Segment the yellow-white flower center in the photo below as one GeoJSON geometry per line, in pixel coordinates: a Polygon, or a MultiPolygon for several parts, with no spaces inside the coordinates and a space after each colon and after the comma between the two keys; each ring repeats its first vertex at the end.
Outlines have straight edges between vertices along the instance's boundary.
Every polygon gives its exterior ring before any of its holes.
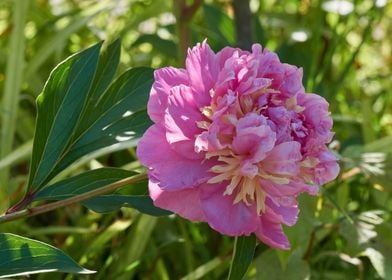
{"type": "MultiPolygon", "coordinates": [[[[265,212],[265,205],[266,193],[262,188],[260,182],[260,178],[267,178],[273,181],[283,184],[288,183],[285,178],[278,178],[260,171],[258,164],[252,164],[250,172],[243,172],[243,160],[240,155],[236,155],[228,148],[215,151],[210,151],[206,153],[206,158],[218,157],[219,164],[209,170],[217,175],[209,179],[208,183],[213,184],[227,182],[228,183],[223,195],[234,195],[233,204],[242,202],[249,206],[256,204],[256,209],[258,216],[265,212]]],[[[226,114],[221,117],[224,121],[233,125],[246,114],[250,112],[260,113],[261,108],[255,107],[256,100],[259,96],[267,91],[267,89],[263,89],[237,99],[235,106],[236,109],[234,115],[226,114]]],[[[198,127],[207,131],[211,124],[213,116],[217,108],[216,103],[201,109],[201,113],[209,120],[197,122],[198,127]]],[[[213,98],[214,93],[212,90],[210,93],[213,98]]]]}
{"type": "MultiPolygon", "coordinates": [[[[266,193],[261,189],[260,180],[261,177],[257,170],[257,175],[244,176],[240,174],[241,170],[241,159],[234,156],[224,156],[229,152],[226,150],[222,150],[222,154],[217,159],[223,163],[220,165],[215,165],[210,171],[218,174],[207,181],[211,184],[220,183],[226,181],[230,183],[227,186],[223,195],[231,195],[235,192],[237,192],[232,204],[236,204],[242,201],[248,206],[250,206],[256,203],[256,209],[258,216],[265,212],[265,203],[266,193]]],[[[217,156],[216,152],[212,153],[207,153],[207,157],[217,156]]]]}

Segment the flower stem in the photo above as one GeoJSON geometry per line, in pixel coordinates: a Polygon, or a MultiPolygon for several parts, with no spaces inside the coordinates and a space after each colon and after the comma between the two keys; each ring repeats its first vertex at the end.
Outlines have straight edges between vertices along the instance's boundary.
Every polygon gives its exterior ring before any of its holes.
{"type": "Polygon", "coordinates": [[[173,3],[174,13],[176,17],[176,22],[177,34],[179,39],[178,60],[182,63],[184,62],[187,50],[192,44],[191,41],[191,36],[190,23],[192,18],[203,3],[203,0],[194,0],[192,4],[188,4],[186,0],[174,0],[173,3]]]}
{"type": "Polygon", "coordinates": [[[110,184],[98,189],[97,189],[59,201],[54,202],[31,208],[25,209],[0,216],[0,224],[10,221],[33,216],[51,211],[60,208],[87,200],[97,196],[109,193],[129,184],[137,182],[143,180],[147,178],[147,174],[144,173],[129,177],[121,180],[110,184]]]}
{"type": "Polygon", "coordinates": [[[252,37],[252,15],[250,9],[250,5],[249,0],[233,0],[232,3],[234,11],[235,25],[236,28],[237,46],[242,49],[251,50],[251,46],[254,41],[252,37]]]}

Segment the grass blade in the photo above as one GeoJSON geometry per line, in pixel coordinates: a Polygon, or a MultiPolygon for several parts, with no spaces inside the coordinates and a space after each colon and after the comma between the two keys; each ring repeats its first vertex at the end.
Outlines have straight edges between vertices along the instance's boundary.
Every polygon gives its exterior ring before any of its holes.
{"type": "Polygon", "coordinates": [[[31,154],[33,141],[29,140],[20,146],[3,158],[0,159],[0,170],[4,168],[8,168],[24,160],[28,159],[31,154]]]}
{"type": "Polygon", "coordinates": [[[39,241],[8,233],[0,233],[0,278],[15,276],[28,275],[36,273],[51,272],[57,271],[60,272],[79,273],[83,274],[96,273],[94,272],[83,268],[62,251],[52,246],[39,241]]]}
{"type": "Polygon", "coordinates": [[[228,280],[241,280],[244,276],[248,268],[252,261],[256,245],[256,238],[253,234],[250,236],[246,236],[236,237],[234,245],[234,251],[229,273],[228,280]]]}
{"type": "MultiPolygon", "coordinates": [[[[24,30],[29,2],[28,0],[23,1],[14,1],[14,10],[13,23],[14,29],[11,36],[10,47],[11,52],[8,58],[7,64],[5,85],[4,86],[4,94],[3,94],[1,115],[2,123],[0,147],[0,156],[1,160],[11,152],[15,133],[20,90],[23,76],[24,58],[24,47],[25,43],[24,30]]],[[[9,167],[5,167],[0,170],[0,212],[8,206],[8,196],[7,185],[9,173],[9,167]]]]}

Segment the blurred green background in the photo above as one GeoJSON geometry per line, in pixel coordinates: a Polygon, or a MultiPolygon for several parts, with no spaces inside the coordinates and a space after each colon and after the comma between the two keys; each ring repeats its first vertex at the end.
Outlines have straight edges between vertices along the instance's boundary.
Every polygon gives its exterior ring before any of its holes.
{"type": "MultiPolygon", "coordinates": [[[[100,1],[80,0],[1,0],[0,5],[0,90],[1,97],[0,118],[1,129],[0,156],[0,209],[3,210],[23,196],[28,173],[36,113],[35,99],[40,92],[51,70],[57,64],[68,56],[101,40],[109,41],[122,37],[122,53],[119,72],[133,66],[149,66],[156,68],[172,65],[182,66],[187,47],[206,39],[216,52],[225,46],[240,46],[247,49],[253,41],[279,53],[281,61],[304,67],[304,87],[309,92],[315,92],[328,99],[334,122],[335,139],[329,147],[340,155],[342,172],[336,181],[325,186],[318,197],[300,196],[301,210],[299,221],[293,228],[284,228],[292,244],[292,251],[274,251],[261,244],[257,247],[254,260],[245,279],[392,279],[392,226],[391,222],[392,192],[392,4],[386,0],[341,1],[303,0],[255,0],[249,1],[187,0],[160,1],[146,0],[104,0],[100,1]]],[[[228,272],[234,239],[220,235],[203,224],[191,223],[175,216],[156,218],[141,214],[132,209],[122,208],[120,212],[103,215],[91,212],[78,205],[25,220],[2,225],[0,229],[47,242],[62,249],[85,267],[99,271],[90,276],[55,274],[35,275],[30,279],[224,279],[228,272]]],[[[130,149],[87,161],[69,170],[68,174],[103,166],[114,166],[129,169],[138,167],[134,150],[130,149]]]]}

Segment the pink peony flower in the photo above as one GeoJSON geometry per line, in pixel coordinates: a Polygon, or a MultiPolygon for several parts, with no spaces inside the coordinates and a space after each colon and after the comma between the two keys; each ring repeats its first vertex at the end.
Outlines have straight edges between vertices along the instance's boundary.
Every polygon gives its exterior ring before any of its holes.
{"type": "Polygon", "coordinates": [[[147,131],[139,143],[137,153],[140,160],[149,169],[149,192],[156,206],[170,210],[189,220],[206,222],[215,230],[226,235],[234,236],[255,234],[263,242],[274,248],[288,249],[290,245],[282,229],[282,224],[290,226],[296,224],[298,213],[297,197],[301,193],[317,194],[319,186],[334,179],[340,170],[335,157],[325,146],[332,138],[332,121],[329,115],[327,102],[320,96],[305,93],[302,83],[302,69],[280,62],[277,55],[255,44],[250,52],[228,47],[215,54],[204,41],[188,51],[185,69],[166,67],[155,71],[155,79],[148,104],[148,113],[154,123],[147,131]]]}

